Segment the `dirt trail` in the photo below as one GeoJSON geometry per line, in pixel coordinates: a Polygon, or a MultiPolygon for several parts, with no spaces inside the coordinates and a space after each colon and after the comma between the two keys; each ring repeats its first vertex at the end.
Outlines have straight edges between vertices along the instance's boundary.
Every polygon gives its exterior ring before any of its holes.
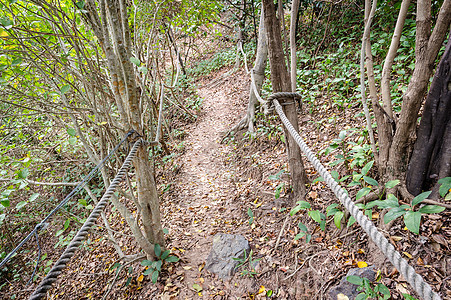
{"type": "Polygon", "coordinates": [[[181,220],[170,225],[174,231],[178,231],[173,242],[173,247],[183,249],[182,261],[185,287],[180,290],[180,299],[191,298],[197,295],[192,287],[195,283],[208,288],[208,282],[202,276],[202,268],[211,246],[213,235],[218,232],[224,232],[237,233],[239,225],[232,220],[241,214],[239,206],[232,197],[235,186],[231,180],[235,176],[236,171],[230,162],[229,153],[233,150],[233,146],[220,143],[222,135],[233,123],[238,121],[244,110],[243,98],[246,88],[246,82],[243,75],[233,75],[233,79],[226,79],[215,87],[209,88],[208,83],[199,89],[198,94],[204,100],[202,113],[198,121],[187,130],[189,133],[185,140],[185,153],[180,159],[184,164],[178,177],[177,190],[173,196],[174,201],[177,201],[176,210],[181,214],[181,220]]]}

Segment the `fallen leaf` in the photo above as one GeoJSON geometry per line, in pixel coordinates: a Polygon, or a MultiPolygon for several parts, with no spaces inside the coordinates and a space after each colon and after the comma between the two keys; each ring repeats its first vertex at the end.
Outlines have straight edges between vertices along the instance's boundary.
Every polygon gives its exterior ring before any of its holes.
{"type": "Polygon", "coordinates": [[[414,258],[413,257],[410,253],[406,252],[403,252],[404,256],[405,255],[410,259],[414,258]]]}
{"type": "Polygon", "coordinates": [[[205,262],[203,262],[199,267],[199,272],[201,272],[205,265],[205,262]]]}
{"type": "Polygon", "coordinates": [[[137,279],[138,282],[142,282],[144,277],[142,273],[137,279]]]}
{"type": "Polygon", "coordinates": [[[192,267],[190,266],[183,266],[183,269],[188,270],[192,269],[192,267]]]}
{"type": "Polygon", "coordinates": [[[337,295],[337,300],[349,300],[349,297],[341,293],[337,295]]]}
{"type": "Polygon", "coordinates": [[[397,285],[396,283],[396,288],[401,294],[406,293],[404,294],[409,294],[409,292],[407,290],[404,286],[404,284],[402,284],[398,283],[397,285]]]}
{"type": "Polygon", "coordinates": [[[262,286],[264,285],[260,286],[260,288],[257,294],[261,294],[266,292],[266,290],[264,286],[262,286]]]}
{"type": "Polygon", "coordinates": [[[363,268],[368,266],[368,264],[366,262],[362,261],[358,261],[357,264],[358,268],[363,268]]]}
{"type": "Polygon", "coordinates": [[[202,290],[202,288],[199,284],[195,283],[196,284],[192,284],[194,285],[192,286],[194,290],[198,291],[196,292],[201,292],[202,290]]]}
{"type": "Polygon", "coordinates": [[[395,242],[399,241],[403,239],[403,237],[397,236],[391,236],[390,239],[395,242]]]}

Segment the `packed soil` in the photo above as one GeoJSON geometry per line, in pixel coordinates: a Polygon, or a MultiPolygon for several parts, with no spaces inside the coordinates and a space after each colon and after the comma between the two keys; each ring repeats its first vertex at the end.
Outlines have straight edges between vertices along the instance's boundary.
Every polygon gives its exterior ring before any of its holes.
{"type": "MultiPolygon", "coordinates": [[[[166,247],[181,259],[177,262],[165,265],[155,285],[149,276],[142,276],[146,268],[139,263],[145,258],[138,255],[122,262],[108,239],[100,221],[48,294],[48,299],[287,299],[329,299],[327,294],[330,288],[336,286],[349,270],[367,265],[374,265],[383,277],[382,282],[389,287],[393,299],[403,299],[400,293],[408,293],[417,297],[406,282],[381,253],[368,241],[368,237],[357,224],[338,230],[330,217],[324,232],[305,212],[289,217],[288,213],[298,199],[292,199],[285,150],[281,137],[281,125],[274,116],[258,121],[256,137],[250,138],[242,132],[223,139],[225,133],[243,117],[248,101],[249,77],[242,70],[221,78],[229,70],[221,70],[215,75],[197,82],[198,94],[203,100],[202,108],[195,123],[181,125],[186,133],[183,143],[183,150],[174,156],[156,176],[161,196],[162,226],[168,230],[166,247]],[[213,237],[217,233],[241,234],[249,241],[255,265],[243,264],[231,278],[223,280],[205,270],[205,262],[211,248],[213,237]],[[307,226],[312,237],[308,244],[303,237],[297,241],[295,237],[299,232],[299,221],[307,226]]],[[[451,235],[450,213],[446,211],[439,215],[424,216],[420,236],[409,234],[399,222],[394,224],[386,235],[395,246],[444,299],[451,299],[449,279],[451,275],[450,241],[451,235]]],[[[342,129],[362,126],[364,119],[358,115],[360,108],[337,109],[324,105],[307,113],[300,113],[299,120],[302,135],[315,152],[325,149],[342,129]]],[[[139,251],[127,226],[115,210],[109,207],[105,213],[116,235],[117,242],[126,255],[135,255],[139,251]]],[[[306,198],[314,208],[325,213],[327,206],[339,201],[322,182],[309,183],[306,198]]],[[[19,299],[27,298],[35,287],[36,283],[20,291],[10,290],[1,298],[8,299],[14,294],[19,299]]],[[[310,182],[319,177],[311,165],[306,162],[306,171],[310,182]]],[[[45,250],[57,258],[59,252],[50,248],[45,250]]],[[[333,155],[321,155],[323,160],[330,161],[333,155]]],[[[342,165],[337,172],[347,172],[342,165]]],[[[374,214],[376,223],[379,216],[374,214]]]]}

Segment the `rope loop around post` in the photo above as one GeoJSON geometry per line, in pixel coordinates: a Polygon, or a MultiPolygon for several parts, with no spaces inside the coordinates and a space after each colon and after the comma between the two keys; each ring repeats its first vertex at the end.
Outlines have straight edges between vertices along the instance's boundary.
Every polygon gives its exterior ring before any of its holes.
{"type": "Polygon", "coordinates": [[[287,130],[294,139],[302,151],[318,172],[324,179],[326,183],[332,190],[337,197],[344,206],[356,220],[372,240],[404,277],[419,295],[422,299],[431,300],[441,300],[440,296],[432,290],[431,286],[418,274],[415,271],[387,239],[383,235],[377,228],[362,212],[354,203],[348,195],[347,191],[338,184],[332,176],[321,163],[303,140],[299,134],[294,128],[284,113],[282,107],[277,99],[280,97],[288,97],[285,95],[290,93],[277,93],[270,96],[276,110],[287,130]]]}

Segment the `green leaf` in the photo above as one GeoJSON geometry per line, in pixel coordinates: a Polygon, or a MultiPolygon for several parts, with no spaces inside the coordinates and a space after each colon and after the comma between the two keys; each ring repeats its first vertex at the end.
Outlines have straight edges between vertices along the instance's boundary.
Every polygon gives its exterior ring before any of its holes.
{"type": "Polygon", "coordinates": [[[406,205],[404,205],[400,207],[393,208],[385,214],[384,219],[384,223],[386,224],[395,219],[403,215],[407,212],[404,206],[406,205]]]}
{"type": "Polygon", "coordinates": [[[80,9],[84,9],[85,3],[84,1],[79,1],[75,3],[78,8],[80,9]]]}
{"type": "Polygon", "coordinates": [[[28,168],[25,168],[21,170],[18,173],[18,177],[21,179],[26,179],[28,177],[29,173],[29,172],[28,168]]]}
{"type": "Polygon", "coordinates": [[[195,291],[196,289],[196,292],[201,292],[202,291],[202,287],[198,284],[193,284],[193,286],[192,286],[195,291]]]}
{"type": "Polygon", "coordinates": [[[38,193],[34,193],[30,196],[29,201],[31,202],[35,200],[39,197],[40,194],[38,193]]]}
{"type": "Polygon", "coordinates": [[[141,263],[142,266],[151,266],[153,262],[154,261],[148,260],[143,260],[141,263]]]}
{"type": "Polygon", "coordinates": [[[363,176],[364,181],[373,186],[377,186],[375,187],[379,186],[377,181],[376,180],[372,178],[367,176],[363,176]]]}
{"type": "Polygon", "coordinates": [[[275,199],[278,199],[280,196],[280,194],[285,184],[284,183],[280,183],[276,188],[275,193],[275,199]]]}
{"type": "Polygon", "coordinates": [[[439,213],[445,210],[445,207],[443,207],[435,205],[426,205],[422,207],[418,210],[421,213],[426,214],[430,214],[439,213]]]}
{"type": "Polygon", "coordinates": [[[385,185],[386,190],[387,189],[390,189],[394,187],[400,183],[400,180],[390,180],[392,181],[388,181],[385,185]]]}
{"type": "Polygon", "coordinates": [[[22,59],[20,58],[19,58],[12,60],[11,65],[12,66],[16,66],[21,64],[22,63],[22,59]]]}
{"type": "Polygon", "coordinates": [[[308,232],[308,229],[304,224],[300,222],[298,225],[298,227],[299,227],[301,231],[306,232],[308,232]]]}
{"type": "Polygon", "coordinates": [[[380,293],[384,295],[384,299],[388,299],[390,296],[390,292],[388,288],[383,284],[379,283],[377,286],[380,293]]]}
{"type": "Polygon", "coordinates": [[[76,130],[72,128],[67,128],[67,130],[66,130],[69,136],[74,137],[76,136],[76,130]]]}
{"type": "Polygon", "coordinates": [[[362,173],[362,175],[366,175],[372,167],[374,163],[374,161],[372,161],[368,162],[362,169],[361,175],[362,173]]]}
{"type": "Polygon", "coordinates": [[[346,279],[349,282],[355,285],[359,285],[359,286],[363,284],[363,280],[362,278],[358,276],[350,275],[351,276],[347,276],[346,279]]]}
{"type": "Polygon", "coordinates": [[[343,131],[340,131],[339,135],[339,139],[342,140],[344,140],[346,138],[346,134],[347,134],[346,130],[341,130],[343,131]]]}
{"type": "Polygon", "coordinates": [[[412,206],[414,206],[426,199],[432,192],[433,191],[426,191],[428,192],[424,192],[415,197],[412,201],[412,206]]]}
{"type": "Polygon", "coordinates": [[[175,256],[169,256],[166,260],[166,262],[175,262],[179,261],[179,257],[175,256]]]}
{"type": "Polygon", "coordinates": [[[75,137],[70,137],[72,138],[68,138],[70,139],[68,140],[70,145],[72,145],[72,146],[76,144],[77,138],[75,137]]]}
{"type": "Polygon", "coordinates": [[[161,259],[164,260],[169,256],[170,252],[170,250],[166,250],[166,252],[165,250],[161,256],[161,259]]]}
{"type": "Polygon", "coordinates": [[[408,229],[409,230],[414,233],[419,234],[419,230],[421,219],[421,213],[419,212],[407,211],[405,215],[404,216],[404,222],[406,226],[408,229]]]}
{"type": "Polygon", "coordinates": [[[389,194],[387,199],[385,200],[379,200],[373,201],[367,204],[366,207],[367,208],[371,208],[375,206],[378,206],[378,208],[382,209],[399,207],[398,199],[393,195],[391,194],[389,194]]]}
{"type": "Polygon", "coordinates": [[[366,187],[358,191],[358,193],[356,195],[356,200],[358,200],[363,197],[367,195],[371,190],[370,188],[366,187]]]}
{"type": "Polygon", "coordinates": [[[318,182],[324,181],[323,177],[321,176],[319,177],[314,180],[313,180],[312,184],[314,184],[318,182]]]}
{"type": "Polygon", "coordinates": [[[337,171],[333,170],[331,172],[331,176],[332,176],[334,180],[338,181],[339,179],[339,173],[337,171]]]}
{"type": "Polygon", "coordinates": [[[163,262],[162,260],[159,260],[155,262],[155,269],[159,271],[161,271],[161,269],[163,262]]]}
{"type": "Polygon", "coordinates": [[[364,300],[368,299],[368,295],[364,293],[360,293],[356,296],[355,300],[364,300]]]}
{"type": "Polygon", "coordinates": [[[80,199],[78,200],[79,204],[81,204],[83,206],[87,206],[87,202],[86,199],[80,199]]]}
{"type": "Polygon", "coordinates": [[[146,73],[147,75],[148,69],[146,67],[142,66],[137,69],[145,75],[146,73]]]}
{"type": "Polygon", "coordinates": [[[308,233],[301,231],[303,232],[301,232],[295,236],[294,240],[298,240],[306,235],[308,233]]]}
{"type": "Polygon", "coordinates": [[[169,230],[167,228],[163,228],[163,233],[165,234],[169,234],[169,230]]]}
{"type": "Polygon", "coordinates": [[[321,222],[321,216],[319,211],[317,210],[311,210],[313,211],[309,211],[309,213],[308,213],[311,218],[315,221],[319,223],[321,222]]]}
{"type": "Polygon", "coordinates": [[[299,204],[290,210],[290,216],[292,216],[294,215],[301,210],[303,210],[311,208],[311,204],[305,201],[300,201],[296,203],[299,204]]]}
{"type": "Polygon", "coordinates": [[[356,221],[357,220],[353,217],[351,215],[347,223],[347,227],[349,227],[353,225],[356,221]]]}
{"type": "Polygon", "coordinates": [[[130,57],[130,61],[134,64],[139,67],[141,65],[141,61],[139,59],[134,57],[130,57]]]}
{"type": "Polygon", "coordinates": [[[16,209],[19,210],[25,206],[28,202],[29,201],[21,201],[16,205],[16,209]]]}
{"type": "Polygon", "coordinates": [[[157,281],[159,276],[159,272],[160,271],[156,270],[152,273],[151,281],[153,281],[151,282],[155,284],[157,281]]]}
{"type": "Polygon", "coordinates": [[[402,294],[406,300],[419,300],[414,297],[408,294],[404,293],[402,294]]]}
{"type": "Polygon", "coordinates": [[[155,269],[149,268],[147,269],[143,272],[143,275],[147,275],[151,274],[154,270],[155,269]]]}
{"type": "Polygon", "coordinates": [[[156,257],[160,257],[161,253],[161,246],[159,244],[155,244],[154,250],[156,257]]]}
{"type": "Polygon", "coordinates": [[[61,94],[66,94],[70,89],[70,85],[63,85],[61,88],[61,94]]]}
{"type": "Polygon", "coordinates": [[[338,211],[334,216],[334,222],[337,228],[340,229],[341,229],[341,221],[344,215],[345,214],[341,211],[338,211]]]}
{"type": "Polygon", "coordinates": [[[439,192],[441,197],[445,197],[446,193],[447,195],[451,188],[451,177],[446,177],[439,180],[438,181],[439,185],[440,183],[441,185],[439,189],[439,192]]]}

